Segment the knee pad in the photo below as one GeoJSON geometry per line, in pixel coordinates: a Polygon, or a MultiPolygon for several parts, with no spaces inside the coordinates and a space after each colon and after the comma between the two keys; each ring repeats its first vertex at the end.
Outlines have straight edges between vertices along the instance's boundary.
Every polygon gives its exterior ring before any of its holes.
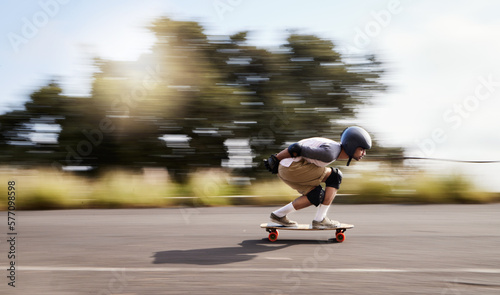
{"type": "Polygon", "coordinates": [[[325,196],[325,192],[322,187],[323,186],[319,185],[316,187],[308,193],[306,195],[308,199],[311,203],[317,207],[318,206],[323,202],[325,196]]]}
{"type": "Polygon", "coordinates": [[[325,182],[327,187],[332,187],[338,189],[342,181],[342,174],[340,170],[336,168],[331,168],[332,170],[330,175],[326,180],[325,182]]]}

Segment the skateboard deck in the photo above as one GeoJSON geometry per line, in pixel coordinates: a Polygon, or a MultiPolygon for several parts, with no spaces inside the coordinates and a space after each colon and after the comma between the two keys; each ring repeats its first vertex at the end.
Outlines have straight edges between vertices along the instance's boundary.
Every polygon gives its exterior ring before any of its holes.
{"type": "Polygon", "coordinates": [[[277,240],[279,233],[278,229],[281,230],[310,230],[314,231],[321,230],[335,230],[336,232],[335,239],[336,237],[337,242],[343,242],[345,239],[345,231],[354,227],[354,225],[350,224],[341,223],[339,227],[335,228],[322,228],[318,229],[312,228],[312,224],[298,224],[292,227],[287,227],[279,224],[273,223],[263,223],[259,226],[262,228],[265,228],[267,232],[270,232],[268,237],[271,242],[275,242],[277,240]]]}

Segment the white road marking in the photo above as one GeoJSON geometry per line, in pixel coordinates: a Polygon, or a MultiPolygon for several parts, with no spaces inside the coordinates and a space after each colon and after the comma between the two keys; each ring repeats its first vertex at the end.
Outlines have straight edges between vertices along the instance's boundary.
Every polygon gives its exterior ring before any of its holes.
{"type": "Polygon", "coordinates": [[[292,260],[292,258],[286,257],[264,257],[265,259],[272,260],[292,260]]]}
{"type": "Polygon", "coordinates": [[[18,271],[63,271],[86,272],[172,272],[196,272],[200,273],[221,272],[296,272],[319,273],[469,273],[492,274],[500,274],[500,268],[411,268],[403,268],[399,269],[391,268],[235,268],[213,267],[207,268],[199,267],[195,268],[191,267],[187,268],[175,267],[145,267],[141,268],[133,267],[100,267],[56,266],[19,266],[18,271]]]}

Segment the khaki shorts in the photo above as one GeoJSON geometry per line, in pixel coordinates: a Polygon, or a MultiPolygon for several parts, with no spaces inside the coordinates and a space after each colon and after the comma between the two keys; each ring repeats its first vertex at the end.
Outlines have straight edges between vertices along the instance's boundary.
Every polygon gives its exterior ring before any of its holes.
{"type": "Polygon", "coordinates": [[[324,167],[320,167],[314,164],[310,163],[303,159],[297,162],[293,162],[289,167],[287,167],[280,165],[279,167],[278,176],[288,185],[292,188],[298,191],[300,194],[305,195],[320,184],[326,175],[330,168],[324,167]]]}

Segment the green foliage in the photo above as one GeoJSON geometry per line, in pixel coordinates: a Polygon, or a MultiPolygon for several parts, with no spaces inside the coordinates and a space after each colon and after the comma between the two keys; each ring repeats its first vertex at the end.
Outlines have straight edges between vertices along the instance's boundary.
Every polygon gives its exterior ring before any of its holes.
{"type": "Polygon", "coordinates": [[[453,174],[444,176],[442,175],[436,176],[422,175],[418,177],[414,184],[415,186],[415,190],[414,201],[421,203],[482,203],[492,201],[491,195],[474,190],[471,183],[461,175],[453,174]]]}
{"type": "Polygon", "coordinates": [[[64,174],[48,169],[41,170],[27,170],[13,171],[2,174],[2,178],[6,178],[15,179],[17,192],[16,197],[16,205],[18,210],[45,210],[56,209],[79,208],[86,205],[87,201],[93,190],[86,190],[83,188],[89,188],[89,182],[83,178],[64,174]]]}
{"type": "Polygon", "coordinates": [[[471,182],[461,175],[440,175],[424,174],[420,172],[410,173],[405,176],[394,174],[389,174],[382,169],[380,173],[363,173],[354,178],[348,178],[343,181],[342,188],[342,193],[353,194],[349,196],[337,198],[335,202],[346,203],[367,203],[371,204],[384,203],[407,204],[443,204],[450,203],[454,204],[498,202],[498,195],[482,192],[474,188],[471,182]]]}
{"type": "Polygon", "coordinates": [[[140,175],[122,171],[112,171],[107,173],[97,181],[93,182],[91,197],[88,206],[94,208],[114,208],[147,207],[160,207],[166,204],[164,197],[169,195],[175,189],[174,185],[164,181],[155,184],[149,183],[140,175]]]}
{"type": "MultiPolygon", "coordinates": [[[[259,166],[261,159],[280,150],[286,143],[308,137],[321,136],[338,140],[340,132],[346,127],[338,121],[354,118],[357,109],[369,101],[373,95],[386,89],[380,81],[382,65],[373,57],[349,56],[348,63],[335,48],[334,42],[311,35],[291,34],[284,45],[274,50],[264,49],[249,45],[246,31],[229,36],[207,36],[199,23],[159,18],[149,28],[157,36],[157,41],[148,53],[131,62],[105,60],[96,58],[93,65],[95,69],[90,97],[70,97],[63,95],[60,87],[55,81],[33,93],[23,110],[17,110],[0,116],[0,163],[30,166],[39,165],[61,168],[68,166],[92,167],[90,175],[100,175],[117,168],[138,171],[144,167],[166,167],[176,182],[187,183],[190,173],[200,168],[220,167],[222,162],[228,159],[226,140],[231,139],[246,139],[249,145],[247,155],[251,160],[234,173],[258,178],[262,170],[259,166]]],[[[377,146],[375,153],[385,153],[377,146]]]]}
{"type": "Polygon", "coordinates": [[[234,186],[230,185],[228,181],[229,175],[219,170],[213,169],[192,174],[187,184],[188,194],[196,199],[192,204],[201,206],[206,205],[229,205],[231,201],[227,198],[222,197],[238,194],[234,186]]]}

